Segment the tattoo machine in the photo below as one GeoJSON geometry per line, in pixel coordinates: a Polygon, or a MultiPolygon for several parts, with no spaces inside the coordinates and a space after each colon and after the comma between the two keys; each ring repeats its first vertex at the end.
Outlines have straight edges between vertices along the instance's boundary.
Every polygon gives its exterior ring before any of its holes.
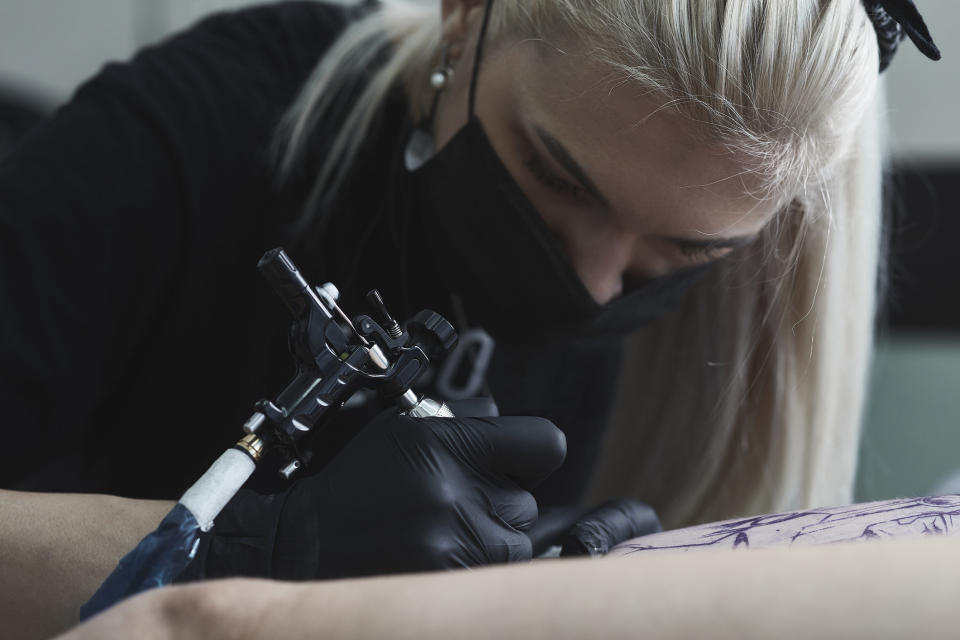
{"type": "Polygon", "coordinates": [[[363,314],[350,319],[338,305],[338,291],[331,283],[312,288],[282,248],[267,251],[257,266],[295,317],[288,342],[298,368],[294,378],[273,400],[261,400],[243,428],[246,434],[235,446],[225,451],[185,494],[155,530],[128,553],[81,611],[81,620],[96,614],[123,598],[145,590],[171,583],[193,559],[201,531],[210,531],[218,514],[249,478],[266,450],[274,450],[281,461],[279,471],[287,480],[311,461],[310,438],[354,393],[362,389],[374,390],[412,417],[453,417],[446,404],[416,394],[411,388],[433,360],[450,352],[458,343],[458,334],[447,320],[433,311],[422,310],[401,326],[390,314],[376,289],[366,295],[373,317],[363,314]]]}
{"type": "Polygon", "coordinates": [[[281,247],[267,252],[260,260],[258,268],[295,317],[288,342],[298,368],[294,379],[274,399],[258,401],[256,410],[243,426],[246,435],[222,456],[179,501],[191,510],[204,530],[210,529],[213,519],[253,471],[267,447],[279,453],[283,463],[279,471],[287,480],[310,462],[309,437],[356,392],[362,389],[376,390],[384,399],[396,401],[402,410],[412,417],[453,417],[445,404],[415,393],[411,387],[427,369],[431,360],[446,355],[457,345],[458,335],[450,323],[439,314],[425,309],[401,326],[390,314],[378,290],[366,294],[372,315],[359,315],[351,319],[338,305],[339,292],[332,283],[313,288],[281,247]]]}

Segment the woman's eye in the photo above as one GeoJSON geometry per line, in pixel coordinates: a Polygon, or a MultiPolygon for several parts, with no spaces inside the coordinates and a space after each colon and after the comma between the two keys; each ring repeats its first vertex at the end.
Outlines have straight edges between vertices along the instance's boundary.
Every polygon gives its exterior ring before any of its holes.
{"type": "Polygon", "coordinates": [[[524,163],[527,168],[537,181],[547,188],[563,196],[576,200],[581,200],[585,195],[585,190],[581,187],[557,175],[544,165],[540,157],[535,153],[530,153],[524,163]]]}
{"type": "Polygon", "coordinates": [[[678,244],[677,246],[681,254],[690,261],[705,262],[723,257],[729,251],[725,248],[707,245],[683,244],[678,244]]]}

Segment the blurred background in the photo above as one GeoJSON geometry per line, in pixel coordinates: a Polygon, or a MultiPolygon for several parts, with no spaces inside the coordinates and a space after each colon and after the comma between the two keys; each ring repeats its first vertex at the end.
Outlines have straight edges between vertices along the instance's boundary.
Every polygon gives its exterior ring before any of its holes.
{"type": "MultiPolygon", "coordinates": [[[[889,98],[894,170],[890,184],[892,261],[889,276],[892,295],[884,313],[874,370],[857,486],[859,501],[960,490],[960,300],[954,297],[960,261],[960,130],[956,116],[960,93],[960,4],[954,0],[920,0],[919,4],[945,60],[931,64],[907,42],[885,76],[889,98]]],[[[247,0],[0,0],[0,158],[17,138],[68,98],[77,85],[107,61],[127,58],[140,47],[187,26],[206,13],[256,4],[247,0]]]]}

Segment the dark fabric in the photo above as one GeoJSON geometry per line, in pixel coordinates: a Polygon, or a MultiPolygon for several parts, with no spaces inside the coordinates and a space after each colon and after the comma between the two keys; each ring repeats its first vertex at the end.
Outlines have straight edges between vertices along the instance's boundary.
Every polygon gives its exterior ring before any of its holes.
{"type": "Polygon", "coordinates": [[[260,279],[255,264],[265,248],[279,241],[267,152],[273,125],[346,17],[342,9],[309,3],[294,3],[219,16],[186,33],[140,53],[131,64],[109,64],[13,156],[0,166],[0,360],[5,429],[14,431],[18,447],[5,448],[0,472],[3,486],[112,492],[139,497],[175,497],[224,449],[257,398],[278,388],[289,374],[285,345],[286,311],[260,279]]]}
{"type": "Polygon", "coordinates": [[[0,161],[12,152],[19,140],[41,124],[46,116],[47,109],[39,102],[13,88],[0,84],[0,161]]]}
{"type": "Polygon", "coordinates": [[[960,333],[960,300],[943,292],[952,290],[960,276],[960,268],[955,261],[956,238],[960,236],[960,218],[954,213],[960,209],[960,164],[938,162],[924,163],[910,161],[893,167],[887,182],[885,198],[889,208],[889,221],[886,227],[888,247],[886,294],[882,309],[882,326],[896,332],[960,333]]]}
{"type": "MultiPolygon", "coordinates": [[[[361,313],[360,298],[369,288],[380,288],[395,315],[402,318],[424,306],[450,315],[448,292],[438,283],[439,269],[417,243],[419,220],[398,157],[410,128],[400,94],[394,95],[375,124],[343,192],[324,213],[325,231],[290,235],[314,167],[305,167],[299,181],[278,190],[268,152],[276,122],[333,38],[352,16],[346,8],[314,2],[287,2],[221,15],[140,54],[129,64],[109,64],[0,168],[0,395],[9,445],[0,452],[0,486],[36,490],[98,491],[143,498],[177,498],[237,436],[255,401],[278,392],[294,373],[286,347],[289,313],[259,275],[255,264],[265,250],[284,243],[311,282],[336,281],[349,313],[361,313]]],[[[503,415],[523,413],[546,416],[566,432],[571,449],[567,464],[537,494],[545,502],[572,502],[586,480],[606,418],[619,360],[616,340],[555,344],[530,353],[521,348],[498,348],[490,372],[490,385],[503,415]]],[[[320,439],[332,455],[374,411],[370,408],[345,413],[320,439]]],[[[318,155],[337,123],[328,122],[317,132],[318,155]]],[[[267,491],[273,479],[257,475],[253,485],[267,491]]]]}

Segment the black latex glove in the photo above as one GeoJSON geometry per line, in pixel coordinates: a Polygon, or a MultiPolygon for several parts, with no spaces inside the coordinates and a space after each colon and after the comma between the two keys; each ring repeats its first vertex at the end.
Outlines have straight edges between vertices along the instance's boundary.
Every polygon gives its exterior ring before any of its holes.
{"type": "Polygon", "coordinates": [[[592,510],[581,507],[558,507],[543,509],[538,521],[528,532],[532,545],[534,557],[542,554],[552,546],[562,546],[561,556],[573,556],[580,555],[603,556],[613,547],[629,539],[663,531],[658,518],[650,505],[634,500],[616,500],[607,502],[592,510]]]}
{"type": "Polygon", "coordinates": [[[388,411],[366,426],[319,474],[299,480],[283,493],[263,496],[246,489],[237,494],[218,519],[211,536],[204,537],[197,557],[180,580],[233,575],[265,576],[286,579],[326,578],[430,570],[526,560],[532,558],[532,542],[525,533],[539,517],[536,501],[528,491],[559,467],[567,453],[564,434],[546,419],[531,417],[445,418],[413,419],[388,411]]]}

